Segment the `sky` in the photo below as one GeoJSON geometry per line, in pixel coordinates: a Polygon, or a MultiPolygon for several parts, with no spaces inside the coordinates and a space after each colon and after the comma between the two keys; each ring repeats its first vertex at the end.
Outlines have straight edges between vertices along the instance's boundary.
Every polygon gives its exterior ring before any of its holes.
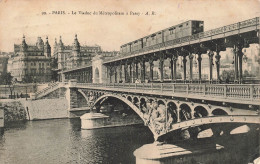
{"type": "Polygon", "coordinates": [[[38,36],[43,38],[44,42],[47,35],[48,36],[50,45],[53,46],[56,37],[58,41],[60,36],[62,36],[62,40],[65,45],[73,44],[75,34],[78,34],[78,39],[81,45],[100,45],[102,49],[108,51],[119,50],[121,45],[145,36],[152,33],[177,24],[187,20],[204,20],[204,30],[208,30],[259,16],[260,16],[260,0],[185,0],[130,0],[52,0],[47,0],[43,1],[33,0],[0,0],[0,51],[13,52],[13,44],[21,44],[23,35],[25,35],[27,44],[35,44],[38,36]],[[115,11],[124,13],[126,15],[94,15],[93,11],[115,12],[115,11]],[[79,14],[79,11],[86,12],[91,12],[91,15],[87,15],[79,14]],[[51,14],[59,11],[65,12],[65,14],[51,14]],[[130,12],[139,13],[141,15],[131,15],[130,12]],[[71,14],[76,12],[76,16],[71,14]],[[46,15],[42,14],[46,11],[46,15]],[[149,15],[144,15],[148,12],[149,15]]]}

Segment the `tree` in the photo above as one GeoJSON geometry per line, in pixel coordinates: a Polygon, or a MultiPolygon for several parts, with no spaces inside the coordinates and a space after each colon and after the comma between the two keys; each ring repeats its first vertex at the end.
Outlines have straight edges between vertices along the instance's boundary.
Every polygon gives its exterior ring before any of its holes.
{"type": "Polygon", "coordinates": [[[10,72],[5,73],[1,74],[0,79],[0,84],[4,85],[8,85],[12,83],[13,77],[10,72]]]}
{"type": "Polygon", "coordinates": [[[10,72],[5,73],[1,74],[0,78],[0,82],[1,84],[6,86],[6,84],[9,88],[11,96],[12,97],[14,89],[14,84],[13,86],[14,80],[13,82],[13,77],[10,72]]]}
{"type": "Polygon", "coordinates": [[[27,74],[26,74],[22,80],[24,83],[32,83],[33,81],[33,80],[32,76],[31,76],[27,74]]]}

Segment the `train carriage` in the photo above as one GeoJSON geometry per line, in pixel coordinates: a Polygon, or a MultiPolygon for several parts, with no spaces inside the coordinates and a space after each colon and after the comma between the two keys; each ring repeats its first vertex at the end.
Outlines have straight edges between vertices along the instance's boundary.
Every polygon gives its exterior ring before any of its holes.
{"type": "Polygon", "coordinates": [[[179,38],[188,37],[186,36],[191,36],[194,34],[196,34],[204,31],[204,22],[202,21],[190,20],[174,26],[168,28],[149,35],[142,38],[126,44],[121,46],[121,52],[124,53],[133,52],[141,49],[147,47],[162,43],[173,40],[179,38]]]}

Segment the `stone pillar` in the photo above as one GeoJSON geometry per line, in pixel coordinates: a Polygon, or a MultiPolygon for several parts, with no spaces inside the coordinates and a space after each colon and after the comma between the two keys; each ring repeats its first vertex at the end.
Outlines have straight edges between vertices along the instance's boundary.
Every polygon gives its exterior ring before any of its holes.
{"type": "Polygon", "coordinates": [[[193,80],[193,56],[191,52],[189,56],[190,62],[190,82],[194,81],[193,80]]]}
{"type": "Polygon", "coordinates": [[[200,84],[202,80],[201,75],[201,60],[202,62],[201,52],[198,53],[198,59],[197,57],[198,62],[198,66],[199,76],[199,82],[200,84]]]}
{"type": "Polygon", "coordinates": [[[219,84],[220,80],[220,60],[221,56],[219,55],[220,51],[216,51],[216,57],[215,55],[216,62],[215,60],[217,75],[217,81],[219,84]]]}
{"type": "Polygon", "coordinates": [[[209,62],[209,67],[210,75],[209,80],[211,84],[213,80],[212,74],[213,66],[213,60],[214,52],[210,50],[209,52],[208,50],[209,62]]]}
{"type": "Polygon", "coordinates": [[[151,58],[149,59],[150,71],[149,79],[152,83],[153,79],[153,68],[154,66],[153,62],[153,58],[151,58]]]}
{"type": "Polygon", "coordinates": [[[159,67],[161,76],[160,77],[160,82],[163,82],[164,78],[163,74],[164,72],[164,54],[162,54],[159,59],[159,67]]]}
{"type": "Polygon", "coordinates": [[[141,61],[141,81],[144,82],[145,82],[145,62],[144,57],[141,61]]]}
{"type": "Polygon", "coordinates": [[[184,84],[186,81],[186,61],[187,63],[186,55],[183,55],[183,76],[184,84]]]}

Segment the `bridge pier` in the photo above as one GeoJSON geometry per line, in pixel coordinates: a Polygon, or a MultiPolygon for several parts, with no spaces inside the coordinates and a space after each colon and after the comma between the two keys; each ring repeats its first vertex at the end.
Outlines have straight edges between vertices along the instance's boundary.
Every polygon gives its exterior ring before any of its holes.
{"type": "Polygon", "coordinates": [[[203,143],[186,146],[188,145],[183,145],[162,144],[158,144],[156,141],[155,143],[143,145],[143,146],[134,151],[134,154],[136,158],[136,164],[141,164],[145,163],[154,164],[164,164],[181,163],[190,164],[203,162],[204,163],[211,163],[215,161],[221,162],[222,159],[220,157],[222,151],[224,147],[220,145],[216,144],[203,144],[203,143]]]}

